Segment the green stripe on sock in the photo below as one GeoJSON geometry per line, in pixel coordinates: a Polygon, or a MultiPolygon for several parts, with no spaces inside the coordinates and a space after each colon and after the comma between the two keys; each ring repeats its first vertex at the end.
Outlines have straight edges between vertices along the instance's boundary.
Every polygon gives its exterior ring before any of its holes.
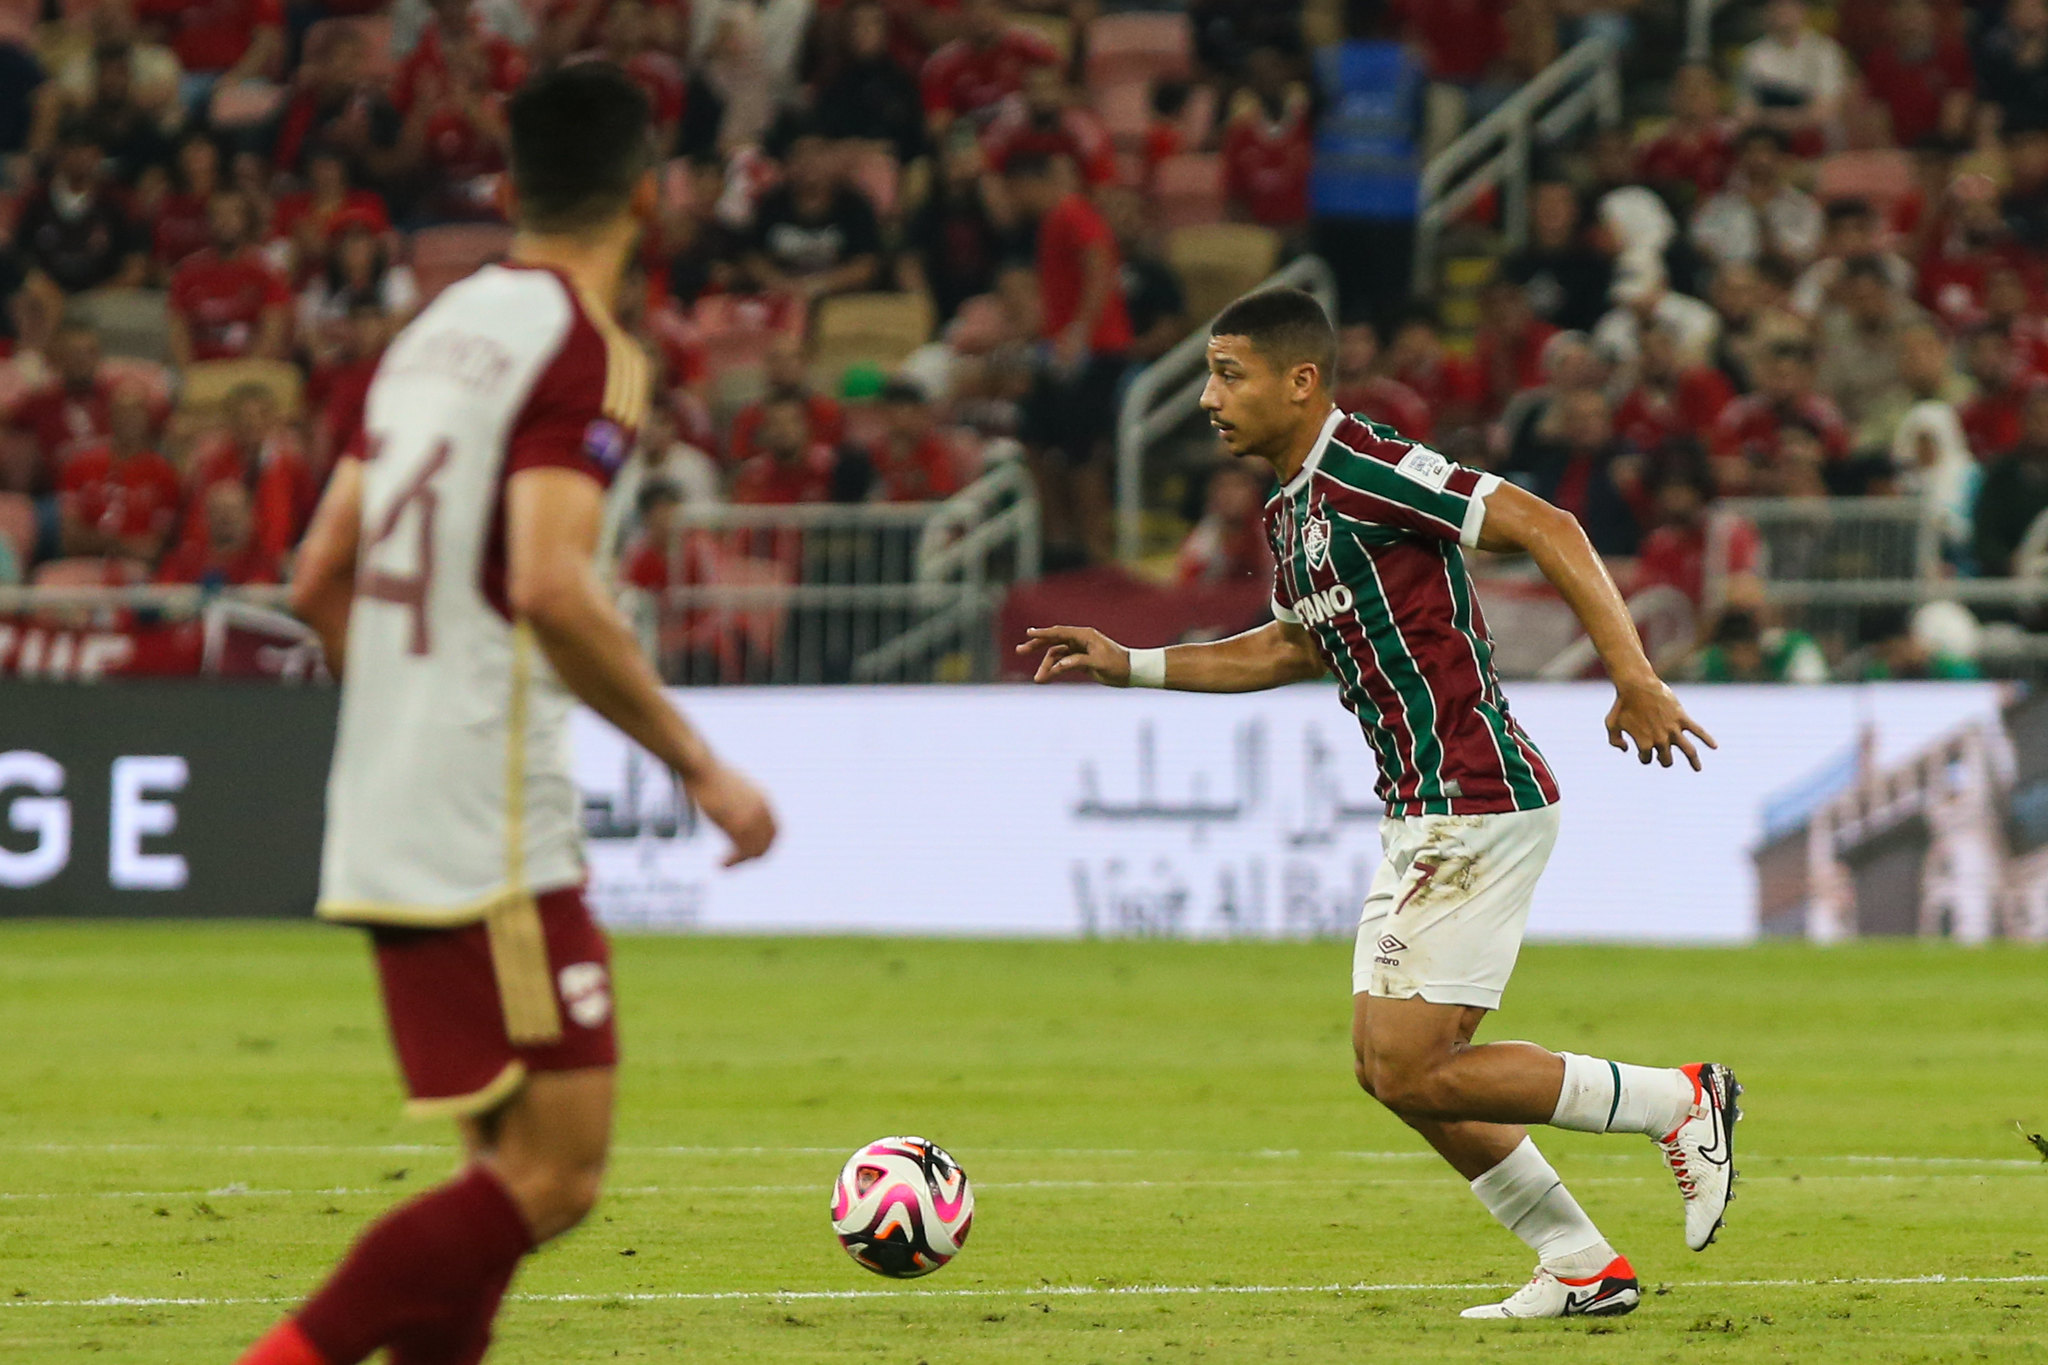
{"type": "Polygon", "coordinates": [[[1613,1075],[1614,1083],[1614,1095],[1609,1114],[1604,1131],[1611,1131],[1618,1108],[1622,1083],[1617,1064],[1609,1059],[1608,1064],[1613,1075]]]}

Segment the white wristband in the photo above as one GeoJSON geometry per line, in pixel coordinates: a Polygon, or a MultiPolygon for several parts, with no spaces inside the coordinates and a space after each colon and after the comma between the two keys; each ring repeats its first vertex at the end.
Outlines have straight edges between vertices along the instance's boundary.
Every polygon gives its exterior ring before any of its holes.
{"type": "Polygon", "coordinates": [[[1161,648],[1129,649],[1130,672],[1127,686],[1159,689],[1166,687],[1166,648],[1161,648]]]}

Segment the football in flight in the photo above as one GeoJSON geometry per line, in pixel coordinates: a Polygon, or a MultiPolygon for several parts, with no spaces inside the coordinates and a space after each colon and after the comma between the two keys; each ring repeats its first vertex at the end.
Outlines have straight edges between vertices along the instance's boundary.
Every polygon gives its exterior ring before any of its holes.
{"type": "Polygon", "coordinates": [[[834,1234],[854,1260],[871,1271],[894,1278],[916,1278],[930,1273],[949,1262],[965,1244],[973,1219],[973,1197],[966,1172],[946,1151],[923,1137],[904,1136],[883,1138],[858,1149],[844,1165],[833,1191],[831,1214],[834,1234]]]}

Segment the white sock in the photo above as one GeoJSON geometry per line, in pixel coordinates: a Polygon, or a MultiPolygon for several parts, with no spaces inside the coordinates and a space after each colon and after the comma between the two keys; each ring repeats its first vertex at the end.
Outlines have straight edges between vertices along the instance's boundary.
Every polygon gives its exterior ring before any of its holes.
{"type": "Polygon", "coordinates": [[[1631,1132],[1662,1138],[1675,1130],[1690,1114],[1695,1089],[1692,1080],[1679,1069],[1635,1066],[1566,1052],[1561,1054],[1566,1068],[1563,1084],[1550,1125],[1592,1133],[1631,1132]]]}
{"type": "Polygon", "coordinates": [[[1470,1183],[1474,1194],[1492,1215],[1536,1252],[1542,1265],[1561,1276],[1576,1278],[1598,1273],[1616,1257],[1613,1250],[1527,1136],[1505,1159],[1470,1183]]]}

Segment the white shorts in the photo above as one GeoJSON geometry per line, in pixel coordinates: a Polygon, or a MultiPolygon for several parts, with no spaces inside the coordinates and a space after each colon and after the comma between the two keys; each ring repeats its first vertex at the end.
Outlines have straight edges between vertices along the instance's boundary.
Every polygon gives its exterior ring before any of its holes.
{"type": "Polygon", "coordinates": [[[1559,826],[1559,807],[1482,815],[1431,815],[1382,818],[1383,856],[1362,910],[1354,953],[1353,992],[1400,999],[1418,996],[1432,1003],[1497,1008],[1519,953],[1533,892],[1555,842],[1559,826]]]}

